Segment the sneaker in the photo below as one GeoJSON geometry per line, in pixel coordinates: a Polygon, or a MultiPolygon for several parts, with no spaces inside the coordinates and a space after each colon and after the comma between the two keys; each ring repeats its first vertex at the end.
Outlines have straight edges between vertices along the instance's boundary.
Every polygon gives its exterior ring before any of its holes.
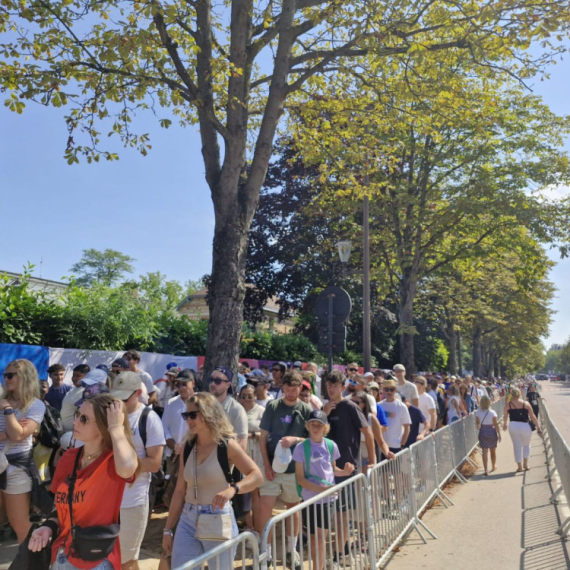
{"type": "Polygon", "coordinates": [[[295,570],[302,570],[302,568],[299,553],[295,551],[294,553],[289,552],[286,554],[285,563],[286,567],[295,570]]]}

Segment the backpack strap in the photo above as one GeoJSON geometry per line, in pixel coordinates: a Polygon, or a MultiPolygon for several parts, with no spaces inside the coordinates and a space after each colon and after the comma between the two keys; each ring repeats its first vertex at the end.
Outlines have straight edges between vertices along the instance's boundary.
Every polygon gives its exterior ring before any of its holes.
{"type": "MultiPolygon", "coordinates": [[[[305,478],[308,479],[311,477],[313,481],[329,486],[332,485],[327,481],[319,477],[310,473],[310,459],[311,451],[310,438],[308,438],[300,445],[303,445],[305,460],[305,478]]],[[[331,463],[333,456],[333,449],[332,440],[324,438],[331,457],[331,463]]]]}
{"type": "Polygon", "coordinates": [[[196,439],[193,439],[193,440],[186,443],[183,452],[184,463],[185,465],[187,461],[194,446],[196,439]]]}
{"type": "Polygon", "coordinates": [[[325,443],[326,441],[329,452],[331,461],[331,465],[334,460],[334,444],[332,440],[330,439],[325,438],[325,443]]]}
{"type": "Polygon", "coordinates": [[[218,461],[228,484],[234,483],[234,481],[230,467],[229,463],[227,442],[222,440],[218,446],[217,451],[217,455],[218,461]]]}
{"type": "Polygon", "coordinates": [[[143,446],[146,450],[147,436],[147,422],[148,416],[151,410],[150,407],[144,407],[144,408],[139,419],[138,426],[140,436],[143,443],[143,446]]]}

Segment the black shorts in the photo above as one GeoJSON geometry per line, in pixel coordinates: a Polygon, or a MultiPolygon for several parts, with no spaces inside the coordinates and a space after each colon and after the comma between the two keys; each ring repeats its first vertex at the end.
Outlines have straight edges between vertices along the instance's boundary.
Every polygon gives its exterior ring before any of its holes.
{"type": "Polygon", "coordinates": [[[335,507],[333,503],[329,508],[329,504],[323,504],[311,505],[305,512],[304,520],[309,534],[315,534],[316,528],[326,529],[330,529],[331,516],[333,516],[335,512],[335,507]]]}
{"type": "MultiPolygon", "coordinates": [[[[390,451],[395,454],[399,453],[400,452],[402,448],[395,448],[389,447],[389,451],[390,451]]],[[[385,455],[382,452],[381,457],[381,461],[387,459],[385,455]]]]}

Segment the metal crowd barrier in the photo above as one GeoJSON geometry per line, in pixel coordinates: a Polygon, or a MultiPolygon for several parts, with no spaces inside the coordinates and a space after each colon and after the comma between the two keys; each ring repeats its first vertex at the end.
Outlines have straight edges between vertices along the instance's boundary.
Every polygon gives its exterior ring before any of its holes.
{"type": "Polygon", "coordinates": [[[241,561],[241,567],[234,562],[234,568],[238,568],[256,570],[260,570],[259,561],[259,541],[251,532],[243,532],[233,539],[221,543],[213,549],[206,552],[199,557],[191,560],[182,566],[178,567],[176,570],[209,570],[231,570],[227,565],[227,556],[230,552],[230,557],[237,561],[241,561]],[[224,563],[220,562],[222,557],[224,557],[224,563]]]}
{"type": "MultiPolygon", "coordinates": [[[[539,402],[539,422],[543,434],[546,454],[546,463],[548,471],[548,479],[552,484],[560,483],[560,485],[549,500],[553,503],[558,502],[558,498],[563,494],[567,504],[570,498],[570,448],[550,418],[547,407],[542,398],[539,402]],[[557,473],[557,479],[553,476],[557,473]]],[[[558,527],[557,533],[566,538],[570,529],[570,516],[558,527]]]]}
{"type": "MultiPolygon", "coordinates": [[[[293,558],[298,557],[303,569],[322,570],[335,559],[338,570],[366,570],[370,568],[380,568],[392,551],[402,539],[415,529],[425,544],[426,539],[422,531],[426,531],[433,539],[437,538],[420,519],[421,514],[437,497],[446,508],[454,503],[443,491],[444,485],[454,477],[463,483],[468,482],[458,469],[467,461],[475,465],[469,456],[478,446],[478,433],[474,414],[470,415],[438,430],[425,439],[398,453],[394,460],[386,460],[370,468],[366,475],[360,474],[332,487],[319,495],[271,518],[265,528],[260,545],[251,533],[245,532],[175,570],[190,570],[207,567],[212,570],[229,570],[220,566],[220,556],[234,549],[238,550],[234,568],[257,570],[275,570],[292,566],[293,558]],[[323,531],[323,520],[328,528],[323,531]]],[[[550,461],[554,459],[554,468],[560,467],[559,471],[565,490],[570,491],[570,450],[550,421],[546,410],[541,401],[541,419],[550,438],[550,461]]],[[[491,409],[495,410],[500,421],[504,407],[504,399],[492,403],[491,409]]],[[[561,527],[561,531],[570,530],[570,517],[561,527]]]]}

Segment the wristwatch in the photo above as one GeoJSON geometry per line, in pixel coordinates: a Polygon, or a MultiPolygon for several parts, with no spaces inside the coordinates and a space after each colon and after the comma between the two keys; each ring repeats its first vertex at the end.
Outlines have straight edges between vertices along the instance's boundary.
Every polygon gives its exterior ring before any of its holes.
{"type": "Polygon", "coordinates": [[[239,486],[237,484],[233,483],[229,486],[233,488],[234,488],[236,496],[237,495],[238,495],[240,490],[239,486]]]}
{"type": "Polygon", "coordinates": [[[5,407],[3,413],[5,416],[10,415],[15,413],[13,408],[11,407],[5,407]]]}

